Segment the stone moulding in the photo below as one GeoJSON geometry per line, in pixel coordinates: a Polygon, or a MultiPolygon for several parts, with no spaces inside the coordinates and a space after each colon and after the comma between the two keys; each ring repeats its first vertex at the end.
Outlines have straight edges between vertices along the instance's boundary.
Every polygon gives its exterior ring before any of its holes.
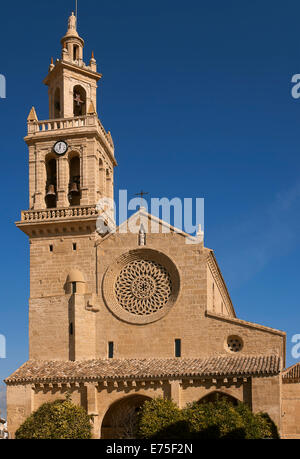
{"type": "Polygon", "coordinates": [[[209,249],[208,255],[207,258],[207,263],[209,268],[222,296],[224,303],[228,310],[232,313],[235,318],[236,316],[232,302],[231,298],[220,270],[218,265],[213,251],[209,249]]]}
{"type": "Polygon", "coordinates": [[[99,213],[96,206],[80,206],[78,207],[60,208],[50,209],[22,211],[21,216],[21,221],[22,223],[50,221],[57,220],[75,218],[88,218],[93,217],[98,218],[99,213]]]}

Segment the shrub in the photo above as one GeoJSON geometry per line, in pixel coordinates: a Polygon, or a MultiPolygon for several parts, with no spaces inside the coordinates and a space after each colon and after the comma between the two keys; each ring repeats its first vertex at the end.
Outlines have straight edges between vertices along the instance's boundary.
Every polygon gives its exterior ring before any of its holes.
{"type": "Polygon", "coordinates": [[[91,429],[90,418],[82,407],[74,405],[70,400],[70,397],[65,400],[58,400],[52,403],[45,403],[26,420],[16,432],[16,439],[91,439],[91,429]]]}
{"type": "Polygon", "coordinates": [[[247,405],[240,403],[236,406],[226,399],[221,399],[214,402],[200,404],[196,402],[189,405],[184,410],[179,410],[175,403],[168,400],[157,399],[145,403],[140,412],[139,425],[139,436],[143,438],[202,439],[248,439],[279,438],[277,428],[268,415],[262,413],[254,414],[247,405]]]}

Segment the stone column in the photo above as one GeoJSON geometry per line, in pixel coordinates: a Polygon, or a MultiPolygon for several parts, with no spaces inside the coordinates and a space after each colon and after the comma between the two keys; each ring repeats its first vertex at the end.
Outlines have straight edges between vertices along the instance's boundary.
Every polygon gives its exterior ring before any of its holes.
{"type": "Polygon", "coordinates": [[[173,380],[175,381],[170,381],[170,398],[177,404],[180,409],[181,407],[181,381],[179,380],[173,380]]]}
{"type": "Polygon", "coordinates": [[[81,205],[83,206],[88,205],[88,186],[87,177],[88,171],[87,150],[85,146],[81,148],[80,163],[80,167],[81,173],[80,171],[81,178],[81,182],[80,186],[81,192],[81,205]]]}
{"type": "Polygon", "coordinates": [[[57,165],[57,207],[60,208],[69,207],[68,193],[69,189],[69,175],[68,160],[66,156],[58,158],[57,165]]]}
{"type": "Polygon", "coordinates": [[[91,422],[92,424],[92,439],[96,439],[100,438],[99,428],[100,430],[99,421],[98,409],[97,396],[97,388],[95,384],[93,383],[87,383],[86,385],[87,397],[87,409],[88,413],[92,418],[91,422]]]}
{"type": "Polygon", "coordinates": [[[46,206],[44,198],[45,198],[46,183],[46,179],[45,160],[43,156],[41,151],[37,151],[35,159],[36,163],[35,182],[34,207],[35,210],[40,209],[44,209],[46,206]]]}

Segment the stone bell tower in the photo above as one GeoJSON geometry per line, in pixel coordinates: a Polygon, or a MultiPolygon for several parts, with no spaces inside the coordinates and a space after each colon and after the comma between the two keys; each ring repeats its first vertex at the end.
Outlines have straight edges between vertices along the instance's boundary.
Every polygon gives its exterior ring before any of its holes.
{"type": "Polygon", "coordinates": [[[61,41],[62,47],[62,56],[54,63],[52,58],[48,75],[43,82],[48,86],[49,100],[49,120],[39,121],[33,107],[28,118],[28,134],[25,140],[29,148],[29,157],[30,170],[29,174],[30,202],[30,210],[53,209],[95,205],[101,197],[113,198],[113,169],[116,164],[114,156],[114,146],[110,133],[105,131],[97,115],[97,82],[103,77],[97,70],[96,60],[92,54],[89,65],[85,65],[83,58],[84,41],[79,35],[76,28],[76,18],[73,13],[69,19],[67,32],[61,41]],[[55,144],[62,142],[59,146],[61,150],[55,148],[55,144]]]}
{"type": "Polygon", "coordinates": [[[77,33],[76,18],[73,12],[69,19],[67,32],[61,40],[62,48],[61,58],[51,62],[48,75],[43,82],[48,86],[49,100],[49,119],[42,121],[38,119],[35,108],[31,109],[28,119],[28,133],[25,139],[29,149],[29,210],[22,212],[21,221],[16,224],[30,239],[30,305],[29,312],[30,358],[73,360],[80,358],[91,358],[95,356],[94,324],[97,299],[96,261],[95,240],[100,237],[96,230],[97,210],[96,206],[100,198],[113,198],[113,171],[116,164],[112,137],[104,128],[97,114],[97,84],[102,76],[97,70],[97,65],[93,53],[88,66],[83,61],[84,40],[77,33]],[[77,342],[80,336],[83,344],[77,342]]]}

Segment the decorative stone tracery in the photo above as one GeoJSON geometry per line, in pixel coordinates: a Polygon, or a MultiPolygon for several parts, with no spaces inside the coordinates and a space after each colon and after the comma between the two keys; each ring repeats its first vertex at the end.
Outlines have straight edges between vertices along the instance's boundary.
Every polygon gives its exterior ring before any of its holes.
{"type": "Polygon", "coordinates": [[[168,303],[172,289],[172,284],[169,273],[163,266],[152,261],[140,259],[130,263],[122,269],[117,279],[115,286],[115,293],[118,301],[121,307],[130,313],[142,316],[151,314],[160,310],[168,303]]]}
{"type": "Polygon", "coordinates": [[[125,254],[113,263],[106,273],[103,284],[103,291],[105,300],[108,307],[116,316],[125,321],[130,323],[143,324],[154,322],[166,315],[173,306],[178,297],[180,282],[178,270],[173,262],[163,253],[150,249],[143,248],[131,251],[125,254]]]}

